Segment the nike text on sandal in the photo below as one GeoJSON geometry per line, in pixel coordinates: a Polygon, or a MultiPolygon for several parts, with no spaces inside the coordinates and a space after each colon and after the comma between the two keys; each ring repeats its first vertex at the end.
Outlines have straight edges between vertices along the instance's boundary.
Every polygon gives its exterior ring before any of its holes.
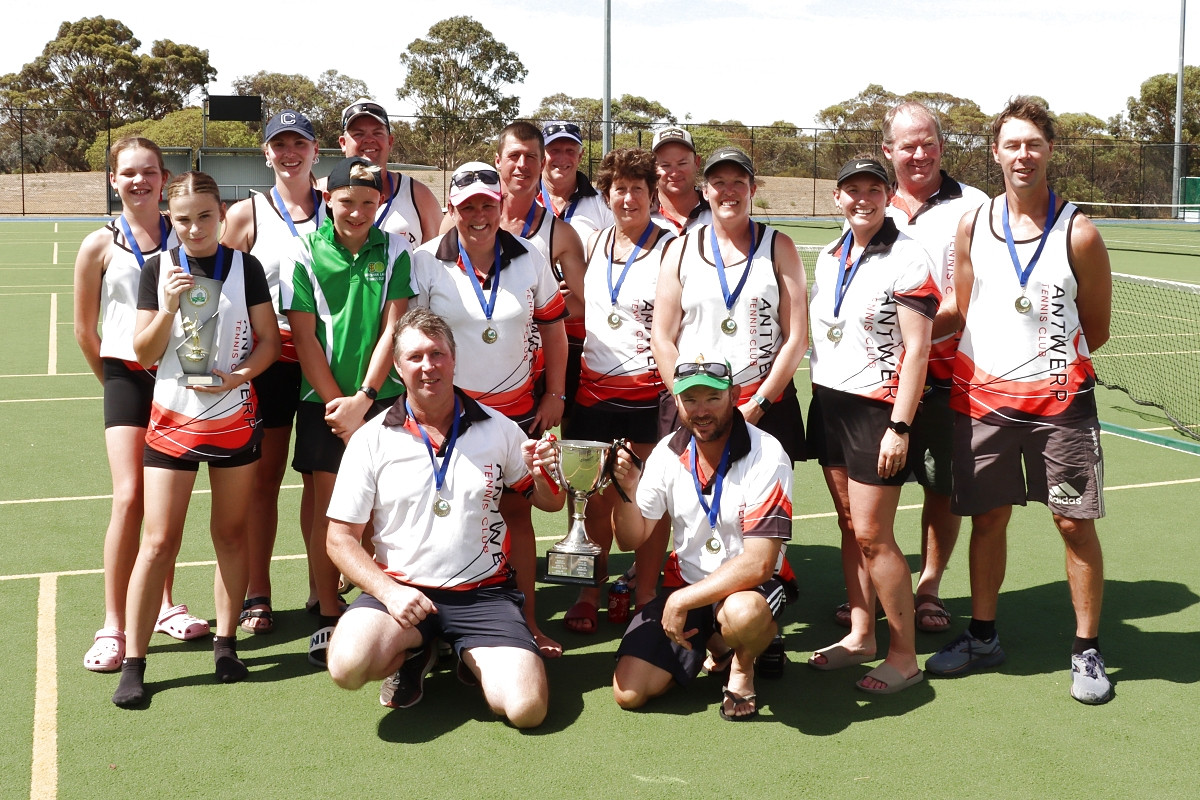
{"type": "Polygon", "coordinates": [[[939,650],[926,661],[925,670],[935,675],[945,677],[957,677],[976,670],[994,667],[1004,662],[1006,657],[999,644],[998,634],[989,642],[984,642],[976,638],[965,630],[957,639],[939,650]]]}

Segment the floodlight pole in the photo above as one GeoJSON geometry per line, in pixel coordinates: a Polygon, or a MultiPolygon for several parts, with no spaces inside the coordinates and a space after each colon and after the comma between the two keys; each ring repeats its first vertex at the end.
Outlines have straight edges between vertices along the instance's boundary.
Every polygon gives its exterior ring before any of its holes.
{"type": "Polygon", "coordinates": [[[1179,52],[1175,116],[1173,172],[1172,192],[1173,216],[1179,218],[1183,216],[1179,208],[1181,183],[1183,170],[1182,161],[1183,152],[1182,135],[1183,99],[1184,92],[1186,0],[1180,0],[1179,52]]]}
{"type": "Polygon", "coordinates": [[[612,146],[611,95],[611,0],[605,0],[604,39],[604,76],[602,110],[602,154],[607,154],[612,146]]]}

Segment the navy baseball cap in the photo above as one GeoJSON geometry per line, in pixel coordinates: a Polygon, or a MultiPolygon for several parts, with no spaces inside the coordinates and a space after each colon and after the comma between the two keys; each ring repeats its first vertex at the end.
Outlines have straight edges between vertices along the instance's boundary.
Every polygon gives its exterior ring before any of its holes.
{"type": "Polygon", "coordinates": [[[284,132],[294,132],[311,141],[317,141],[313,126],[308,118],[300,112],[290,109],[284,109],[270,118],[264,129],[264,141],[269,141],[277,135],[284,132]]]}

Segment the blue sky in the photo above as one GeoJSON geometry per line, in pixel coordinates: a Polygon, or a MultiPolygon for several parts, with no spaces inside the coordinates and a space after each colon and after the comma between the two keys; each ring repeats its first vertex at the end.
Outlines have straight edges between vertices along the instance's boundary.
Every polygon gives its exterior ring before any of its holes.
{"type": "MultiPolygon", "coordinates": [[[[766,124],[779,119],[810,127],[818,110],[855,95],[872,82],[895,92],[943,91],[975,100],[988,113],[997,111],[1011,94],[1030,93],[1045,96],[1054,111],[1090,112],[1104,119],[1120,112],[1145,78],[1178,68],[1179,0],[1059,0],[1033,4],[915,0],[847,4],[830,0],[612,0],[612,93],[642,95],[663,103],[682,120],[737,119],[748,124],[766,124]]],[[[7,14],[9,35],[0,54],[0,73],[15,71],[38,55],[63,21],[99,14],[122,20],[148,48],[161,37],[206,48],[219,75],[210,93],[228,93],[231,79],[263,69],[314,76],[330,68],[367,81],[377,98],[393,115],[411,111],[394,96],[404,77],[398,55],[437,20],[460,13],[474,17],[519,55],[530,72],[524,84],[513,87],[527,113],[551,92],[598,97],[602,94],[603,0],[455,0],[445,3],[354,4],[353,22],[331,21],[328,2],[248,3],[232,15],[225,4],[183,3],[128,4],[97,0],[58,0],[53,3],[23,3],[7,14]]],[[[1194,3],[1186,50],[1189,63],[1200,64],[1200,4],[1194,3]]]]}

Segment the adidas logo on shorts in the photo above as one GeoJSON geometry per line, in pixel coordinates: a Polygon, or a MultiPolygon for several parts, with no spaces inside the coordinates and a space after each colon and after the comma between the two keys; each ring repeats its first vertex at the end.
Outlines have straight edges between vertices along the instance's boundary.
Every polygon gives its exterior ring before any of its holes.
{"type": "Polygon", "coordinates": [[[1049,494],[1049,498],[1050,502],[1062,505],[1081,505],[1082,501],[1080,493],[1067,483],[1063,482],[1050,489],[1049,494]]]}

